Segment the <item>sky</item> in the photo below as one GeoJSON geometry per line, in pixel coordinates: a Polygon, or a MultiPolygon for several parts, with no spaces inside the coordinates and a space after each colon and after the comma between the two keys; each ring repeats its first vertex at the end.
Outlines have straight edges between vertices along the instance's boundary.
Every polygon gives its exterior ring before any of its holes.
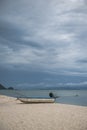
{"type": "Polygon", "coordinates": [[[14,0],[0,0],[0,82],[6,86],[12,86],[16,88],[35,88],[42,87],[40,88],[63,86],[72,86],[87,85],[87,1],[85,0],[14,0]]]}

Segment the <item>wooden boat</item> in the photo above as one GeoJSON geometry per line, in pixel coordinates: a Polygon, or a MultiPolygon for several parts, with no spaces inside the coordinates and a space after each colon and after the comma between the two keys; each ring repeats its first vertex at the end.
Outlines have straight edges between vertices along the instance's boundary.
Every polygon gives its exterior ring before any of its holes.
{"type": "Polygon", "coordinates": [[[54,103],[55,101],[55,99],[53,98],[19,98],[17,99],[24,103],[54,103]]]}

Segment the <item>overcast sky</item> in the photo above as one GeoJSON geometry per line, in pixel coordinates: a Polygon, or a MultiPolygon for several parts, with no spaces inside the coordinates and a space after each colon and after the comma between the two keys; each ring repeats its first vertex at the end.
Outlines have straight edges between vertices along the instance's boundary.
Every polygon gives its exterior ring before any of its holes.
{"type": "Polygon", "coordinates": [[[43,87],[63,85],[78,85],[87,84],[87,1],[85,0],[0,0],[0,83],[9,86],[13,86],[17,88],[38,87],[38,86],[43,87]]]}

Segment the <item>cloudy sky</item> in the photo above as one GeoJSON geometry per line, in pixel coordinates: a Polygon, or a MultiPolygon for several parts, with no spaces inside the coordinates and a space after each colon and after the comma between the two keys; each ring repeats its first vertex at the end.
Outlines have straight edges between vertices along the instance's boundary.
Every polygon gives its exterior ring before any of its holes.
{"type": "Polygon", "coordinates": [[[87,1],[85,0],[14,0],[0,0],[0,83],[1,83],[7,86],[14,86],[15,88],[42,87],[49,87],[63,85],[82,85],[87,84],[87,1]]]}

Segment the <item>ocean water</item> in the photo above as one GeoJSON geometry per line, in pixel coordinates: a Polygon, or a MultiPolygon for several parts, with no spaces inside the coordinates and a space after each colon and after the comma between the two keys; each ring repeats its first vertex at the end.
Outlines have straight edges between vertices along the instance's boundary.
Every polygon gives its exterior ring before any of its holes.
{"type": "Polygon", "coordinates": [[[39,97],[43,98],[45,97],[49,98],[49,94],[50,92],[54,93],[55,96],[59,96],[60,97],[56,99],[56,103],[69,104],[74,105],[87,106],[87,90],[0,90],[0,94],[2,94],[13,97],[39,97]]]}

